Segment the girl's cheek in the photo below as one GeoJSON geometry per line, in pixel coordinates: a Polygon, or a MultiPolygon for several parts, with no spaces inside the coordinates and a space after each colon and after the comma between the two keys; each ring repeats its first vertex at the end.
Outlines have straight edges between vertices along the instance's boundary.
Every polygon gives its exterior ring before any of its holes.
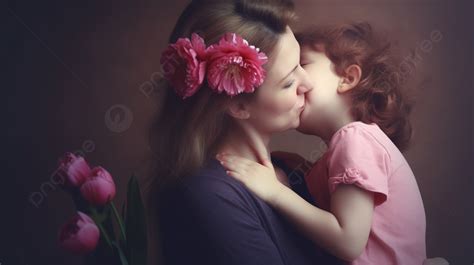
{"type": "Polygon", "coordinates": [[[308,78],[311,83],[314,83],[316,78],[315,77],[317,72],[318,72],[316,68],[316,67],[312,66],[314,67],[309,67],[305,68],[308,78]]]}

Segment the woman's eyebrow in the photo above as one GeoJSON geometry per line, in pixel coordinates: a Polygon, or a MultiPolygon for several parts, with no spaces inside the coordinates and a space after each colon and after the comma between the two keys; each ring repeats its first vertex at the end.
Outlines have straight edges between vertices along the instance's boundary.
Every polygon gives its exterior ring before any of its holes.
{"type": "Polygon", "coordinates": [[[278,83],[280,83],[284,80],[292,73],[296,70],[299,64],[297,64],[285,77],[281,79],[278,83]]]}

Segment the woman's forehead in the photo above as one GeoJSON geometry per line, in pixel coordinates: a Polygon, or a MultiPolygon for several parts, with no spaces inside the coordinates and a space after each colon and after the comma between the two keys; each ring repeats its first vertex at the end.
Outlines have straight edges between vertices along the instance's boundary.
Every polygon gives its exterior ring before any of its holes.
{"type": "Polygon", "coordinates": [[[282,34],[269,59],[269,64],[267,78],[273,81],[278,82],[282,79],[289,73],[299,64],[300,57],[300,47],[293,33],[288,26],[286,33],[282,34]]]}

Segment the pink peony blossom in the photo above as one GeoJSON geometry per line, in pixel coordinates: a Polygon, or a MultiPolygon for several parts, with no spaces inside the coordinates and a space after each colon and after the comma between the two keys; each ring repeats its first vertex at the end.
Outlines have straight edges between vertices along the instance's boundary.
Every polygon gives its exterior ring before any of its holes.
{"type": "Polygon", "coordinates": [[[163,53],[160,61],[162,65],[164,73],[164,77],[168,80],[175,90],[177,94],[184,99],[195,94],[203,82],[206,69],[206,49],[204,41],[199,35],[193,33],[191,39],[187,38],[181,38],[174,44],[170,44],[166,50],[163,53]]]}
{"type": "Polygon", "coordinates": [[[63,187],[79,187],[86,179],[90,174],[91,170],[88,164],[82,156],[76,156],[68,151],[64,156],[59,159],[59,166],[57,172],[61,179],[61,183],[63,187]]]}
{"type": "Polygon", "coordinates": [[[100,206],[104,205],[109,202],[114,198],[116,192],[116,188],[113,180],[111,175],[104,168],[100,167],[93,168],[89,177],[85,181],[80,188],[80,191],[85,200],[92,204],[96,206],[100,206]]]}
{"type": "Polygon", "coordinates": [[[59,234],[59,245],[64,249],[76,254],[80,255],[88,253],[94,250],[98,243],[100,235],[100,231],[94,222],[90,217],[83,213],[78,211],[68,222],[61,227],[59,234]]]}
{"type": "Polygon", "coordinates": [[[265,71],[262,66],[267,62],[268,58],[263,52],[259,52],[259,49],[249,45],[247,41],[234,33],[228,33],[216,44],[211,46],[207,49],[208,61],[207,81],[210,87],[220,93],[224,91],[229,95],[233,96],[243,92],[248,93],[254,92],[255,88],[260,86],[263,82],[265,77],[265,71]]]}

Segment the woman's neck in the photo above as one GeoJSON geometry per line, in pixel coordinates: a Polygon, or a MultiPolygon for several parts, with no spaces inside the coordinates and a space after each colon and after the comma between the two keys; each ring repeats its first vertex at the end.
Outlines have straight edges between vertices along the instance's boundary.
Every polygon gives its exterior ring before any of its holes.
{"type": "Polygon", "coordinates": [[[270,135],[266,135],[256,131],[250,135],[245,132],[242,128],[235,126],[227,135],[223,140],[220,145],[217,149],[217,153],[225,153],[240,156],[253,161],[259,162],[259,156],[256,154],[259,153],[268,158],[269,158],[269,149],[270,135]]]}

